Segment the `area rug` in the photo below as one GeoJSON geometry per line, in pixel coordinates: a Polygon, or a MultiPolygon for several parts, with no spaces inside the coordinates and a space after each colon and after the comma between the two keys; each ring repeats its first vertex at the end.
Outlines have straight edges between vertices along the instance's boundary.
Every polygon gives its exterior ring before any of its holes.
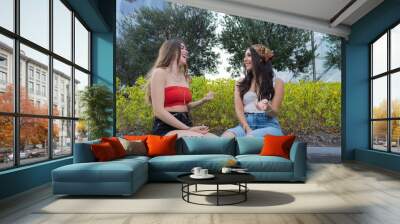
{"type": "MultiPolygon", "coordinates": [[[[76,197],[68,196],[56,197],[55,200],[41,207],[36,213],[77,214],[97,214],[154,213],[360,213],[360,209],[359,205],[347,202],[333,193],[316,184],[287,184],[277,183],[267,184],[263,183],[257,184],[248,184],[249,189],[247,201],[236,205],[216,206],[208,206],[191,204],[182,200],[181,193],[181,185],[176,183],[152,183],[144,185],[135,195],[129,197],[76,197]]],[[[198,203],[203,203],[212,204],[216,202],[215,196],[199,197],[201,196],[191,196],[191,200],[198,203]]],[[[215,189],[214,185],[201,185],[197,190],[208,190],[215,189]]],[[[228,203],[240,199],[233,197],[224,197],[222,203],[228,203]]],[[[223,188],[230,189],[234,186],[223,188]]]]}

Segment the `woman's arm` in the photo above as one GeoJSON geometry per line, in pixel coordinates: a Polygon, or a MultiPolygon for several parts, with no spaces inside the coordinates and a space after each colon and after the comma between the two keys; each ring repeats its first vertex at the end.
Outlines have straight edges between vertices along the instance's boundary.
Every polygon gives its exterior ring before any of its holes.
{"type": "Polygon", "coordinates": [[[240,96],[240,92],[238,87],[238,83],[236,83],[235,87],[234,96],[234,100],[235,110],[237,117],[239,121],[242,126],[246,131],[247,132],[251,130],[248,124],[244,114],[244,109],[243,102],[240,96]]]}
{"type": "Polygon", "coordinates": [[[155,69],[153,72],[150,82],[151,97],[153,112],[155,116],[164,122],[180,130],[186,130],[191,128],[189,127],[177,119],[169,112],[164,108],[164,94],[165,80],[166,72],[160,69],[155,69]]]}
{"type": "Polygon", "coordinates": [[[266,112],[268,115],[274,117],[278,115],[280,107],[281,107],[283,101],[284,95],[284,82],[280,79],[276,79],[275,81],[275,85],[274,90],[275,88],[275,93],[273,98],[272,101],[267,103],[266,112]]]}
{"type": "Polygon", "coordinates": [[[192,109],[201,105],[213,99],[214,95],[214,93],[210,91],[206,96],[199,100],[189,103],[188,106],[189,109],[192,109]]]}

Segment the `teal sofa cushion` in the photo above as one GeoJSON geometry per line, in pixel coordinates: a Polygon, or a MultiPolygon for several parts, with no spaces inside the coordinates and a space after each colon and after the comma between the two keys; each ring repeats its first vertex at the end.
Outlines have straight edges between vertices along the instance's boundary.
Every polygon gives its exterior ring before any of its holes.
{"type": "Polygon", "coordinates": [[[212,154],[216,154],[235,155],[235,142],[234,138],[214,137],[182,137],[177,144],[177,154],[191,155],[212,154]]]}
{"type": "Polygon", "coordinates": [[[264,138],[260,137],[237,137],[236,140],[237,141],[236,148],[236,155],[255,154],[259,154],[263,146],[264,142],[264,138]]]}
{"type": "Polygon", "coordinates": [[[241,168],[247,168],[249,172],[293,172],[293,164],[291,160],[286,159],[282,157],[272,156],[249,155],[239,155],[235,157],[238,161],[241,168]]]}
{"type": "Polygon", "coordinates": [[[79,143],[75,143],[74,147],[73,160],[74,163],[80,163],[91,162],[95,162],[96,160],[91,150],[91,145],[94,144],[98,144],[102,141],[98,140],[94,140],[92,141],[85,142],[79,143]]]}
{"type": "Polygon", "coordinates": [[[208,169],[213,172],[219,171],[227,162],[227,161],[231,159],[236,159],[230,155],[221,155],[209,154],[207,155],[181,155],[165,156],[161,156],[155,157],[149,160],[149,168],[150,172],[160,171],[165,172],[173,171],[174,172],[191,172],[192,167],[202,167],[208,169]]]}

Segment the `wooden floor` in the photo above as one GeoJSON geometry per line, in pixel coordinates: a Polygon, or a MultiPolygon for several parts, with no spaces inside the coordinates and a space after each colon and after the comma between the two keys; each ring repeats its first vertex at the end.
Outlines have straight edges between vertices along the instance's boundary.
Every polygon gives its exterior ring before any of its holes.
{"type": "Polygon", "coordinates": [[[323,186],[348,202],[352,201],[363,202],[367,205],[363,208],[361,213],[353,214],[242,214],[129,214],[36,214],[32,212],[53,200],[49,186],[43,186],[34,190],[0,202],[0,223],[27,223],[31,224],[68,223],[84,223],[127,224],[131,223],[146,224],[168,223],[173,224],[185,223],[212,224],[227,223],[232,224],[243,223],[247,224],[260,223],[303,223],[307,224],[318,223],[363,223],[396,224],[400,223],[400,174],[391,172],[357,163],[334,164],[310,163],[308,182],[316,183],[323,186]]]}

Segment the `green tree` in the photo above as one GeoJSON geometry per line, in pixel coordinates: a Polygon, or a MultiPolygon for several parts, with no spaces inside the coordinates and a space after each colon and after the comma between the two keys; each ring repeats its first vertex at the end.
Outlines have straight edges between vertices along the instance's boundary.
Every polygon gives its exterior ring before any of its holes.
{"type": "Polygon", "coordinates": [[[216,71],[219,55],[211,50],[217,45],[218,39],[214,31],[216,28],[214,13],[207,10],[177,5],[168,3],[162,10],[147,7],[141,8],[123,19],[119,25],[119,29],[120,36],[117,41],[117,71],[120,76],[122,83],[132,85],[136,80],[139,75],[146,74],[153,64],[155,60],[160,46],[166,39],[178,38],[183,40],[187,45],[189,52],[189,72],[199,76],[207,72],[212,72],[216,71]]]}
{"type": "Polygon", "coordinates": [[[83,109],[83,115],[82,117],[88,127],[89,135],[89,139],[95,139],[111,135],[110,134],[109,131],[112,126],[112,121],[113,109],[112,111],[113,103],[113,95],[107,86],[100,84],[96,84],[90,87],[86,87],[84,91],[81,92],[80,105],[83,109]]]}
{"type": "Polygon", "coordinates": [[[328,49],[326,54],[324,58],[325,59],[324,64],[325,72],[331,69],[341,69],[341,39],[338,37],[331,35],[327,35],[323,37],[323,40],[327,43],[328,49]]]}
{"type": "Polygon", "coordinates": [[[311,36],[311,32],[272,23],[234,16],[226,15],[223,20],[223,29],[220,38],[222,45],[229,53],[233,54],[233,56],[230,60],[230,64],[237,70],[241,70],[245,50],[252,44],[260,43],[265,45],[274,51],[275,55],[273,63],[276,70],[281,71],[289,71],[293,73],[294,79],[302,73],[308,72],[312,58],[314,57],[314,52],[310,49],[309,44],[311,36]]]}

